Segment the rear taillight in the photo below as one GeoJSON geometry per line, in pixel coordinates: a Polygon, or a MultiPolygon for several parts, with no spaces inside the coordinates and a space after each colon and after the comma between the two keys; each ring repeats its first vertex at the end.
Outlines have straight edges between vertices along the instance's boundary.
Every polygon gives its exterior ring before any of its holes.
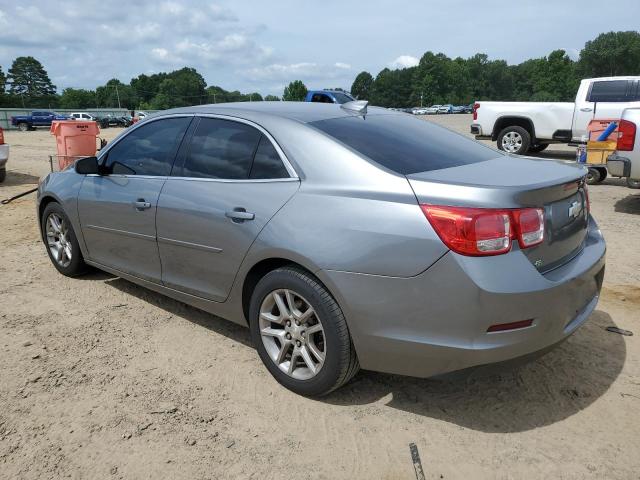
{"type": "Polygon", "coordinates": [[[473,106],[473,120],[477,120],[477,111],[480,107],[480,104],[476,102],[473,106]]]}
{"type": "Polygon", "coordinates": [[[632,151],[634,147],[635,138],[636,134],[636,127],[635,123],[622,119],[618,126],[618,137],[616,150],[620,151],[632,151]]]}
{"type": "Polygon", "coordinates": [[[0,145],[5,143],[4,141],[4,137],[3,130],[4,129],[0,128],[0,145]]]}
{"type": "Polygon", "coordinates": [[[483,256],[504,254],[510,251],[513,238],[517,239],[521,248],[529,248],[542,242],[544,238],[544,210],[536,208],[512,209],[493,209],[441,206],[422,204],[421,208],[431,225],[445,245],[456,253],[469,256],[483,256]]]}

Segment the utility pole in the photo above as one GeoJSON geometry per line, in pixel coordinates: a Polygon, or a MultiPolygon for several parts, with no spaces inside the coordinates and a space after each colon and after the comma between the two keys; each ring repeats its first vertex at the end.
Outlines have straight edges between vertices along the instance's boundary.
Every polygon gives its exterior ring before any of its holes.
{"type": "Polygon", "coordinates": [[[116,84],[115,86],[117,98],[118,104],[118,108],[121,109],[121,105],[120,100],[118,89],[118,85],[116,84]]]}
{"type": "Polygon", "coordinates": [[[421,107],[423,107],[423,92],[421,92],[420,101],[421,101],[420,106],[421,107]]]}

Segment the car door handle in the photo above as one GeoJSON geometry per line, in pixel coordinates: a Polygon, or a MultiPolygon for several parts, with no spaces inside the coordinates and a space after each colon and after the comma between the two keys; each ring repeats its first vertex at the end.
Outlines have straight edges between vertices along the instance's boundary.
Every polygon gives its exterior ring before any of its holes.
{"type": "Polygon", "coordinates": [[[138,199],[137,201],[133,202],[135,209],[140,211],[148,209],[151,207],[151,203],[146,201],[143,199],[138,199]]]}
{"type": "Polygon", "coordinates": [[[593,111],[593,109],[589,107],[584,107],[579,109],[581,110],[579,111],[584,112],[589,112],[593,111]]]}
{"type": "Polygon", "coordinates": [[[231,220],[236,223],[241,223],[245,221],[254,220],[256,214],[246,211],[243,207],[238,207],[231,211],[225,212],[225,216],[231,220]]]}

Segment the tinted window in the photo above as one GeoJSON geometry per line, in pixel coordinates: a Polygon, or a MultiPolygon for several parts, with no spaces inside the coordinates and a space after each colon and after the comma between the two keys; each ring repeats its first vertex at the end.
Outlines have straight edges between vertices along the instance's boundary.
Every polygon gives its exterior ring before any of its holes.
{"type": "Polygon", "coordinates": [[[144,125],[134,130],[109,150],[106,165],[111,168],[111,172],[115,174],[165,176],[170,174],[175,152],[191,120],[190,116],[158,120],[144,125]]]}
{"type": "Polygon", "coordinates": [[[260,140],[254,159],[249,178],[254,179],[272,179],[285,178],[290,177],[278,154],[270,140],[263,135],[260,140]]]}
{"type": "Polygon", "coordinates": [[[261,134],[258,130],[242,123],[218,119],[202,118],[192,138],[189,153],[185,162],[182,175],[190,177],[229,179],[248,179],[252,162],[261,134]]]}
{"type": "Polygon", "coordinates": [[[499,156],[499,153],[479,143],[437,125],[405,115],[390,114],[386,115],[351,116],[313,122],[309,123],[345,144],[349,147],[379,164],[400,174],[406,174],[452,167],[484,161],[499,156]]]}
{"type": "Polygon", "coordinates": [[[613,81],[598,81],[593,83],[590,94],[589,99],[590,102],[625,102],[630,100],[627,96],[627,90],[629,82],[626,80],[617,80],[613,81]]]}
{"type": "Polygon", "coordinates": [[[312,99],[311,100],[312,102],[325,103],[333,103],[333,101],[329,96],[324,94],[317,93],[312,95],[312,99]]]}

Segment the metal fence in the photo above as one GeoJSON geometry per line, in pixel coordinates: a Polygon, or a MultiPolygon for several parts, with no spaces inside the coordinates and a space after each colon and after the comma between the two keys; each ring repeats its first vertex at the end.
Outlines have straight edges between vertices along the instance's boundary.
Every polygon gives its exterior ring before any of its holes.
{"type": "MultiPolygon", "coordinates": [[[[33,111],[53,111],[57,113],[66,114],[74,112],[85,112],[95,116],[105,116],[109,115],[116,116],[120,116],[130,114],[130,111],[126,109],[109,108],[87,109],[44,109],[46,108],[38,109],[1,108],[0,109],[0,127],[4,129],[15,129],[16,127],[11,125],[11,116],[28,115],[33,111]]],[[[149,114],[157,112],[159,110],[143,110],[149,114]]]]}

